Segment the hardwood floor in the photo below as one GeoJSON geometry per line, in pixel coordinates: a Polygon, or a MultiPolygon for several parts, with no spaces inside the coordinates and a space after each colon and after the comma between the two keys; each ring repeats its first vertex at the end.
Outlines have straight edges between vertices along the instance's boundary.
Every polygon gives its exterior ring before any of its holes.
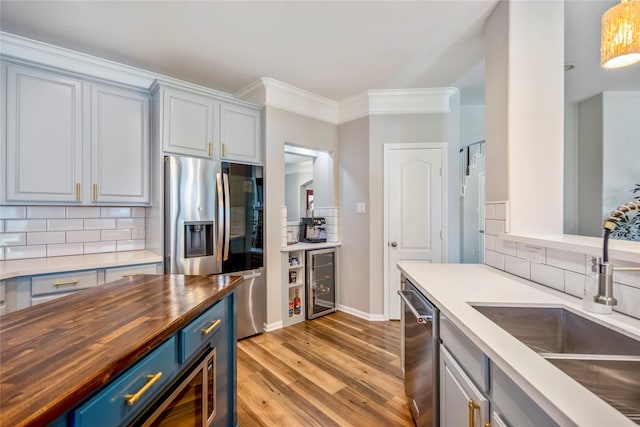
{"type": "Polygon", "coordinates": [[[337,312],[323,317],[240,341],[238,345],[238,366],[237,377],[238,395],[237,411],[239,427],[266,426],[359,426],[414,426],[406,402],[400,364],[400,322],[369,322],[344,313],[337,312]]]}

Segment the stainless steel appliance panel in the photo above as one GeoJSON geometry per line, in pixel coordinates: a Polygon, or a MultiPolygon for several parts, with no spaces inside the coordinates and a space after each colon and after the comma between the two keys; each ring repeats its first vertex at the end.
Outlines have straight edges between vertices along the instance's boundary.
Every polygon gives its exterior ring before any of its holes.
{"type": "Polygon", "coordinates": [[[266,283],[264,269],[263,268],[234,274],[243,275],[244,281],[240,286],[236,288],[236,298],[238,306],[237,311],[237,338],[242,339],[262,332],[264,328],[264,324],[266,320],[266,283]]]}
{"type": "Polygon", "coordinates": [[[426,299],[407,279],[403,278],[403,290],[399,291],[403,306],[402,327],[404,338],[405,391],[410,409],[416,426],[421,427],[437,427],[439,423],[439,401],[438,397],[439,383],[439,356],[438,352],[439,336],[439,310],[426,299]]]}
{"type": "Polygon", "coordinates": [[[336,273],[337,269],[337,257],[335,248],[329,248],[327,249],[322,249],[306,251],[306,271],[307,275],[306,286],[306,295],[307,299],[306,310],[306,318],[311,319],[336,311],[337,279],[336,273]]]}
{"type": "Polygon", "coordinates": [[[175,274],[214,274],[222,272],[222,261],[219,249],[221,236],[218,230],[216,215],[216,176],[220,170],[220,163],[212,160],[177,156],[166,156],[165,164],[165,272],[175,274]]]}

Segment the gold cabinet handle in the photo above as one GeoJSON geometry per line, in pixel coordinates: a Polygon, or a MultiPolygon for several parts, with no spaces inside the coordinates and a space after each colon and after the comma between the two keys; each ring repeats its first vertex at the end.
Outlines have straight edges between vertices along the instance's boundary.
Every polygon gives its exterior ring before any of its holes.
{"type": "Polygon", "coordinates": [[[136,273],[127,273],[122,276],[124,278],[130,277],[143,275],[145,273],[138,272],[136,273]]]}
{"type": "Polygon", "coordinates": [[[209,152],[209,156],[212,156],[213,154],[213,145],[210,141],[208,144],[209,152]]]}
{"type": "Polygon", "coordinates": [[[473,399],[469,399],[468,405],[469,417],[469,427],[474,427],[475,425],[475,411],[476,409],[480,409],[480,405],[475,403],[473,399]]]}
{"type": "Polygon", "coordinates": [[[81,185],[80,183],[76,183],[76,198],[77,200],[81,200],[81,185]]]}
{"type": "Polygon", "coordinates": [[[75,279],[74,280],[62,281],[58,281],[54,282],[54,286],[72,285],[79,283],[79,280],[75,279]]]}
{"type": "Polygon", "coordinates": [[[216,319],[218,320],[213,321],[209,327],[201,330],[201,331],[203,335],[207,335],[211,332],[220,324],[221,320],[220,319],[216,319]]]}
{"type": "Polygon", "coordinates": [[[126,403],[130,406],[137,402],[142,396],[142,395],[148,391],[150,387],[160,379],[162,375],[162,372],[158,372],[157,374],[153,375],[146,375],[147,380],[146,384],[139,390],[133,394],[127,394],[124,396],[126,403]]]}
{"type": "Polygon", "coordinates": [[[98,188],[97,184],[93,184],[93,200],[96,201],[97,199],[97,192],[98,188]]]}

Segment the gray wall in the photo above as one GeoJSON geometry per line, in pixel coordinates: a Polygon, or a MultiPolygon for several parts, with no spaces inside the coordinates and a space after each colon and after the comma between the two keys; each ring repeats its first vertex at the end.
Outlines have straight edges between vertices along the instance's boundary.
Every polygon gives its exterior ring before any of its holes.
{"type": "Polygon", "coordinates": [[[602,95],[600,94],[579,103],[578,108],[578,209],[578,234],[597,237],[601,236],[602,208],[602,135],[603,131],[602,124],[603,113],[602,108],[602,95]]]}
{"type": "MultiPolygon", "coordinates": [[[[271,325],[282,320],[285,310],[283,305],[287,300],[288,296],[283,296],[281,237],[281,209],[285,204],[285,178],[284,147],[285,143],[332,152],[334,162],[337,161],[338,151],[337,126],[332,124],[275,108],[270,106],[265,106],[265,180],[265,193],[267,197],[265,204],[265,233],[266,237],[265,258],[267,281],[267,324],[271,325]]],[[[331,199],[332,205],[337,204],[337,170],[334,171],[331,185],[333,189],[331,199]]]]}
{"type": "Polygon", "coordinates": [[[380,280],[376,280],[376,286],[372,286],[369,273],[370,267],[369,253],[370,241],[370,216],[371,208],[369,201],[369,116],[340,125],[338,129],[341,159],[339,170],[342,245],[340,249],[340,277],[339,300],[340,304],[369,314],[370,292],[372,288],[380,289],[380,280]],[[363,214],[356,213],[356,206],[357,202],[365,202],[367,207],[367,213],[363,214]]]}

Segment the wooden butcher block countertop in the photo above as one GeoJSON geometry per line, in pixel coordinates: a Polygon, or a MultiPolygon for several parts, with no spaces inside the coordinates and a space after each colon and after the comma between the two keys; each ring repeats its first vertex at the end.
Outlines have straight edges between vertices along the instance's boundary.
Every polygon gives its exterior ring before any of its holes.
{"type": "Polygon", "coordinates": [[[215,276],[145,275],[126,278],[59,299],[0,316],[0,425],[44,424],[53,421],[91,393],[98,389],[232,291],[243,279],[238,276],[219,275],[215,276]]]}

